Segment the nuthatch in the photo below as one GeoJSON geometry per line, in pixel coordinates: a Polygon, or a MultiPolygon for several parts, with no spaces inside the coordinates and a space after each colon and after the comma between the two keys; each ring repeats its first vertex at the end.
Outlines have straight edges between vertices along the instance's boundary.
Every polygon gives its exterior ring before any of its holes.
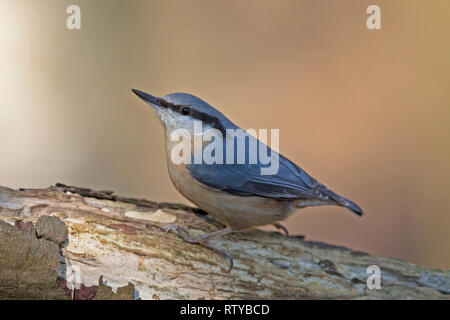
{"type": "MultiPolygon", "coordinates": [[[[200,135],[205,135],[208,130],[225,134],[230,130],[235,131],[242,130],[209,104],[193,95],[184,93],[175,93],[159,98],[138,90],[132,89],[135,94],[155,109],[165,128],[167,165],[171,180],[177,190],[190,201],[222,222],[226,228],[210,233],[195,237],[179,226],[170,226],[166,231],[173,230],[186,241],[203,245],[224,255],[229,259],[232,267],[234,262],[231,257],[225,250],[215,247],[207,242],[212,238],[262,225],[273,224],[279,228],[284,228],[278,223],[300,208],[323,205],[336,205],[345,207],[359,215],[363,214],[362,209],[351,201],[327,188],[285,157],[271,149],[252,136],[247,134],[245,145],[245,159],[248,159],[255,146],[253,142],[258,141],[257,148],[263,145],[270,154],[277,155],[277,171],[272,174],[262,174],[262,169],[267,166],[258,159],[253,163],[246,162],[242,163],[223,161],[223,163],[209,163],[192,161],[185,163],[174,163],[171,158],[171,151],[176,143],[171,135],[180,128],[193,136],[200,134],[195,131],[195,122],[200,120],[202,124],[200,135]]],[[[227,140],[237,138],[228,136],[222,141],[224,155],[231,152],[226,148],[227,140]]],[[[188,158],[194,159],[198,151],[194,149],[188,158]]],[[[208,142],[202,141],[202,146],[208,145],[208,142]]],[[[232,153],[237,150],[233,146],[232,153]]]]}

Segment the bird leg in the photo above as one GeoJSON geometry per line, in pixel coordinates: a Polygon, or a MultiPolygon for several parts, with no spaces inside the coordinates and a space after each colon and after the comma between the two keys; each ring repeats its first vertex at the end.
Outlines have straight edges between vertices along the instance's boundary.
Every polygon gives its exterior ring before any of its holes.
{"type": "Polygon", "coordinates": [[[289,237],[289,233],[287,229],[282,225],[279,223],[274,223],[273,226],[284,231],[286,237],[289,237]]]}
{"type": "Polygon", "coordinates": [[[230,263],[230,267],[227,272],[229,273],[233,267],[233,260],[231,256],[228,252],[223,249],[213,246],[207,242],[212,238],[225,235],[230,233],[233,231],[229,227],[212,232],[208,234],[201,235],[196,237],[191,236],[188,231],[181,227],[176,225],[172,225],[165,229],[165,232],[173,231],[186,242],[194,244],[198,244],[210,249],[224,256],[228,259],[230,263]]]}

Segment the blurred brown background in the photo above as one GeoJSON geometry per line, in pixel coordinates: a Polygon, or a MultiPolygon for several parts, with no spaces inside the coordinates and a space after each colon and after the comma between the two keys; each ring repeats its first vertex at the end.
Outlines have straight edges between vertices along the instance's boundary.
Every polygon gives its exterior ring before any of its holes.
{"type": "Polygon", "coordinates": [[[380,255],[402,258],[418,264],[442,268],[450,268],[450,214],[449,210],[450,166],[450,0],[428,1],[241,0],[227,1],[193,0],[186,1],[118,0],[0,0],[0,185],[15,187],[46,187],[58,182],[94,188],[115,190],[118,194],[162,201],[185,201],[171,185],[166,169],[163,147],[163,131],[154,113],[128,89],[137,88],[159,96],[179,90],[196,94],[217,107],[242,128],[280,128],[280,151],[332,189],[359,203],[367,214],[361,219],[339,207],[310,208],[300,211],[285,223],[292,234],[304,234],[307,238],[329,242],[380,255]],[[71,31],[66,28],[66,7],[71,4],[81,5],[83,29],[71,31]],[[368,31],[365,24],[369,3],[381,6],[382,30],[368,31]]]}

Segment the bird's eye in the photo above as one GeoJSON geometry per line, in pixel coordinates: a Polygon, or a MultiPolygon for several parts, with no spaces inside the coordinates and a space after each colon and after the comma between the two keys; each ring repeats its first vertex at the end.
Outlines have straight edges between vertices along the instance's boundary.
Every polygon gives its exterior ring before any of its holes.
{"type": "Polygon", "coordinates": [[[187,106],[183,107],[181,109],[181,114],[186,116],[190,114],[192,112],[192,108],[187,106]]]}

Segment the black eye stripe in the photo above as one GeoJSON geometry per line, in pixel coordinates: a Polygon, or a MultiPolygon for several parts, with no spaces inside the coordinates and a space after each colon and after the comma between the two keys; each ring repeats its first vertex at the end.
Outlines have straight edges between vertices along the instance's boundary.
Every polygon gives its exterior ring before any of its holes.
{"type": "Polygon", "coordinates": [[[190,106],[184,105],[177,105],[169,102],[159,97],[159,104],[163,107],[170,109],[178,113],[183,114],[182,112],[183,108],[190,108],[189,116],[206,124],[218,130],[224,135],[226,134],[226,130],[222,125],[218,118],[202,112],[196,110],[190,106]]]}
{"type": "Polygon", "coordinates": [[[167,101],[162,98],[159,98],[159,103],[162,107],[170,109],[179,113],[181,113],[181,110],[186,107],[190,107],[189,106],[183,105],[178,105],[171,103],[167,101]]]}
{"type": "Polygon", "coordinates": [[[218,129],[224,136],[226,133],[225,129],[222,125],[218,118],[209,115],[205,113],[200,112],[193,109],[191,113],[191,117],[195,118],[197,120],[201,121],[206,124],[212,127],[213,128],[218,129]]]}
{"type": "Polygon", "coordinates": [[[161,98],[159,98],[159,103],[162,107],[171,109],[175,109],[175,105],[171,103],[170,103],[165,100],[161,98]]]}

